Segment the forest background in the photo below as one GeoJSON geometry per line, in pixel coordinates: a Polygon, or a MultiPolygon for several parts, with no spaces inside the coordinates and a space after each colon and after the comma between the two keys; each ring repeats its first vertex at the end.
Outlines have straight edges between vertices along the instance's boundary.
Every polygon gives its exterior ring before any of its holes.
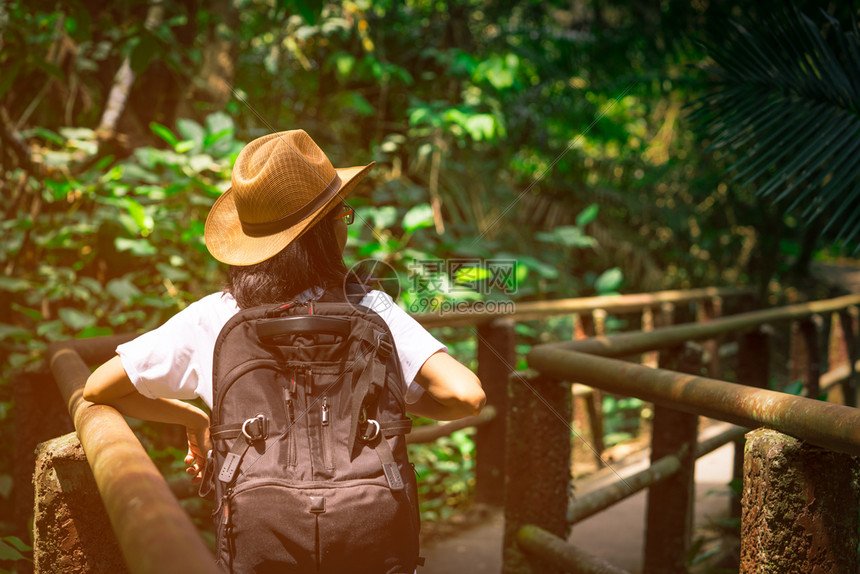
{"type": "MultiPolygon", "coordinates": [[[[445,301],[519,301],[691,287],[751,285],[773,303],[805,282],[808,261],[839,255],[842,245],[726,172],[732,154],[708,149],[689,119],[689,105],[709,92],[705,42],[719,43],[729,19],[754,22],[784,8],[784,2],[642,1],[491,2],[482,0],[324,3],[316,0],[136,0],[112,3],[8,0],[0,4],[0,213],[0,362],[0,469],[10,468],[14,407],[10,380],[14,373],[37,367],[50,341],[152,329],[194,300],[223,286],[225,269],[209,257],[201,238],[208,207],[229,185],[230,168],[244,142],[273,131],[305,128],[339,167],[378,162],[352,202],[357,211],[347,250],[347,261],[381,260],[395,269],[402,303],[411,311],[431,311],[445,301]],[[505,289],[491,288],[490,260],[516,262],[505,289]],[[427,262],[459,262],[440,271],[427,262]]],[[[423,475],[424,518],[443,518],[468,498],[471,443],[466,432],[413,454],[423,475]]],[[[518,326],[522,352],[533,342],[570,336],[570,321],[518,326]]],[[[180,468],[181,447],[159,441],[147,426],[136,428],[166,471],[180,468]]],[[[449,329],[439,334],[462,361],[473,362],[475,342],[467,333],[449,329]]],[[[841,3],[797,2],[805,14],[848,13],[841,3]]],[[[0,470],[0,505],[6,514],[14,487],[11,475],[0,470]]],[[[11,523],[2,519],[0,535],[11,534],[11,523]]]]}

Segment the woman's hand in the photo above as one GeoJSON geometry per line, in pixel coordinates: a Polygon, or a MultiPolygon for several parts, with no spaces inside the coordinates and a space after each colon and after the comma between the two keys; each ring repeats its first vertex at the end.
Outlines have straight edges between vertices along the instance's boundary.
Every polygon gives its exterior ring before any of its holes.
{"type": "Polygon", "coordinates": [[[192,477],[192,484],[197,484],[202,480],[207,462],[207,454],[212,447],[209,431],[208,420],[207,416],[206,425],[190,427],[186,427],[188,440],[189,449],[184,461],[187,466],[186,472],[192,477]]]}

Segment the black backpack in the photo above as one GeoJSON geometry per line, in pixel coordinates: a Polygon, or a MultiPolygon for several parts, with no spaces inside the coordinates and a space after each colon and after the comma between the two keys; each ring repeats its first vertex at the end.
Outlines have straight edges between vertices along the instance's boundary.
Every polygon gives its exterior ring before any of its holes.
{"type": "Polygon", "coordinates": [[[201,491],[215,486],[216,559],[227,572],[376,573],[413,573],[420,560],[418,556],[419,521],[415,473],[407,458],[405,437],[412,425],[405,413],[404,384],[393,338],[384,320],[372,310],[358,304],[365,292],[357,286],[349,286],[349,295],[327,293],[316,302],[256,307],[240,311],[225,324],[217,339],[214,356],[211,432],[213,447],[201,491]]]}

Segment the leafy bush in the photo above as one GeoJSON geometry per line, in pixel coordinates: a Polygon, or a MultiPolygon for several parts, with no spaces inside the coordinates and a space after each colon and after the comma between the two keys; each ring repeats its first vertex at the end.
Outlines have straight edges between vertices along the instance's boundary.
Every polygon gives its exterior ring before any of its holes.
{"type": "Polygon", "coordinates": [[[449,437],[444,437],[431,444],[409,445],[409,457],[417,472],[419,496],[421,503],[420,511],[422,520],[444,520],[463,508],[470,502],[475,486],[474,470],[475,462],[475,448],[469,429],[453,432],[449,437]]]}
{"type": "Polygon", "coordinates": [[[98,158],[94,131],[82,128],[66,128],[55,132],[42,128],[32,135],[42,138],[40,151],[46,168],[45,180],[37,181],[18,170],[7,179],[19,182],[15,194],[2,196],[0,207],[7,215],[2,228],[5,250],[0,261],[11,272],[0,278],[0,289],[3,293],[0,330],[5,378],[28,363],[40,360],[49,341],[107,335],[154,327],[217,284],[221,272],[207,254],[201,237],[208,208],[229,182],[230,167],[242,144],[235,140],[233,121],[222,112],[208,116],[203,126],[189,119],[178,122],[178,135],[155,123],[152,128],[171,148],[137,147],[132,156],[116,163],[111,157],[98,158]]]}

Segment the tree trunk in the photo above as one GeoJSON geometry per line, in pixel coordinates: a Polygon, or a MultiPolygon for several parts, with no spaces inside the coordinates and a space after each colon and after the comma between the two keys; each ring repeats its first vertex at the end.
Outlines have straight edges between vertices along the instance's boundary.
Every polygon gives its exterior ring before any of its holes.
{"type": "Polygon", "coordinates": [[[235,64],[237,56],[236,31],[239,25],[238,14],[231,0],[215,0],[206,6],[212,15],[206,34],[206,42],[202,50],[201,68],[197,75],[198,81],[190,83],[187,95],[180,104],[179,115],[190,116],[195,111],[187,107],[188,102],[206,102],[211,111],[222,110],[233,94],[233,83],[235,75],[235,64]]]}
{"type": "MultiPolygon", "coordinates": [[[[126,106],[135,76],[130,64],[130,57],[127,56],[123,61],[114,78],[114,82],[108,97],[97,131],[100,141],[105,142],[116,139],[116,130],[117,124],[126,106]]],[[[164,9],[162,3],[152,3],[149,8],[144,26],[150,30],[159,25],[163,18],[164,9]]]]}

